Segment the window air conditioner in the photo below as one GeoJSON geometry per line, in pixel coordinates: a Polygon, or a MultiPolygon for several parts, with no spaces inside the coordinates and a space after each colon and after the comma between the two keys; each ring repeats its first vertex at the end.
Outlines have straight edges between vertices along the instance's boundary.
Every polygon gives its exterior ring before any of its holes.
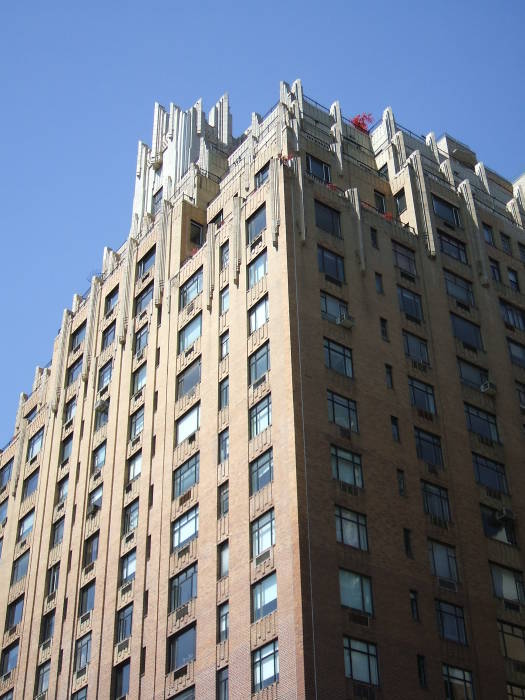
{"type": "Polygon", "coordinates": [[[496,393],[496,384],[490,381],[486,381],[481,384],[480,391],[490,396],[494,396],[496,393]]]}

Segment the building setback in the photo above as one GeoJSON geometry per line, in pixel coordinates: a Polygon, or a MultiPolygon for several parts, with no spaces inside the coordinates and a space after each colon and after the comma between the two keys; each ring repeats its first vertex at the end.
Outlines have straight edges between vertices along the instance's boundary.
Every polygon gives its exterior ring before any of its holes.
{"type": "Polygon", "coordinates": [[[390,107],[369,131],[343,117],[337,101],[328,110],[305,96],[300,81],[281,85],[278,104],[235,139],[227,95],[205,116],[200,101],[187,111],[155,105],[152,145],[139,144],[131,232],[119,250],[104,249],[102,271],[64,313],[49,367],[37,368],[31,395],[21,394],[13,438],[0,453],[0,619],[5,619],[0,666],[0,700],[29,698],[94,699],[144,698],[289,700],[435,698],[488,700],[525,698],[525,607],[521,524],[525,519],[525,235],[525,176],[513,184],[483,165],[469,147],[448,135],[420,137],[397,123],[390,107]]]}

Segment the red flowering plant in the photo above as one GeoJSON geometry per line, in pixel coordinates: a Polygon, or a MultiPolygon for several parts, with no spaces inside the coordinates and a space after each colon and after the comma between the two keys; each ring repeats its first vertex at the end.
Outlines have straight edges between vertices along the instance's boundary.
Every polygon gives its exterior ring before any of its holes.
{"type": "Polygon", "coordinates": [[[350,120],[351,124],[364,133],[368,133],[368,129],[371,124],[373,120],[372,114],[363,112],[363,113],[357,115],[350,120]]]}

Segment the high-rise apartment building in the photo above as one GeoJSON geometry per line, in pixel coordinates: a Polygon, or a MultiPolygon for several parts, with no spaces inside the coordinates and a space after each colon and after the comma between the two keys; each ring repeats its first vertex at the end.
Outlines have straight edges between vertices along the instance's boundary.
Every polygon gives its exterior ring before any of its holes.
{"type": "Polygon", "coordinates": [[[0,617],[4,622],[0,667],[0,699],[116,700],[124,697],[210,700],[465,699],[525,699],[525,599],[522,546],[525,541],[525,177],[513,184],[483,165],[469,147],[447,135],[420,137],[397,123],[390,107],[369,131],[344,118],[336,101],[329,110],[306,97],[298,81],[281,85],[279,101],[263,118],[255,114],[243,136],[234,139],[227,96],[205,118],[200,101],[189,110],[155,108],[152,147],[139,144],[131,233],[119,250],[105,249],[102,271],[64,313],[50,366],[36,371],[32,394],[21,397],[13,438],[0,454],[0,617]]]}

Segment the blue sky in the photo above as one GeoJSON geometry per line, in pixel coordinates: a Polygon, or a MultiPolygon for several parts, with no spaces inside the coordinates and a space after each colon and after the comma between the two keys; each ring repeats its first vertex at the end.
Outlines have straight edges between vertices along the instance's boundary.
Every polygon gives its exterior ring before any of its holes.
{"type": "Polygon", "coordinates": [[[264,113],[278,99],[279,81],[302,78],[305,94],[328,106],[338,98],[347,117],[365,111],[379,118],[385,106],[391,105],[399,122],[418,133],[446,131],[469,144],[486,164],[512,180],[525,171],[525,93],[523,89],[525,4],[522,0],[414,2],[335,0],[329,3],[281,2],[180,2],[93,0],[88,3],[28,0],[24,3],[6,2],[0,11],[0,72],[2,91],[0,122],[2,166],[0,170],[1,234],[4,262],[0,283],[0,316],[3,330],[0,355],[3,377],[0,406],[0,446],[11,436],[20,391],[30,392],[35,365],[48,363],[64,307],[70,306],[73,293],[86,291],[92,274],[100,270],[103,246],[118,247],[129,231],[137,139],[150,142],[154,101],[188,108],[201,96],[207,111],[224,92],[229,92],[235,135],[247,128],[252,110],[264,113]]]}

